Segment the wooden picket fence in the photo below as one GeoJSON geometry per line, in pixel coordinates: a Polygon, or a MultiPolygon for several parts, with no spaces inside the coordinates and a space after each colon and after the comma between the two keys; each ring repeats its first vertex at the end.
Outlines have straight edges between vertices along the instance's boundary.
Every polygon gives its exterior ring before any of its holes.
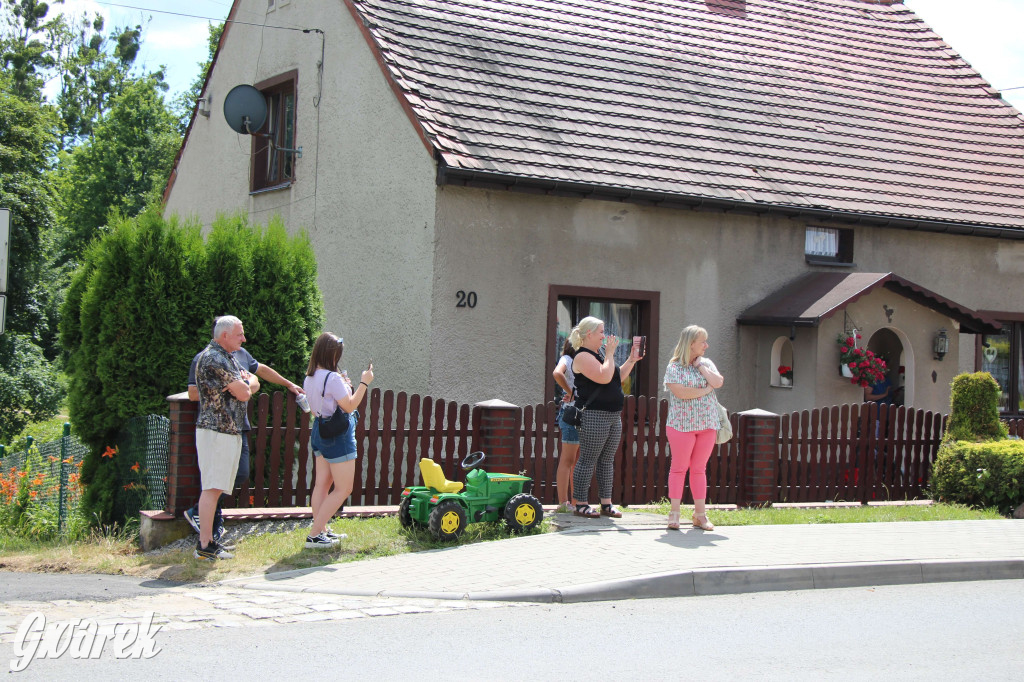
{"type": "MultiPolygon", "coordinates": [[[[908,408],[867,403],[819,408],[782,415],[775,420],[778,452],[776,502],[860,501],[915,498],[922,496],[946,421],[942,414],[908,408]]],[[[480,443],[481,407],[424,396],[373,389],[361,407],[355,431],[359,452],[356,467],[356,486],[349,505],[396,505],[403,487],[419,484],[418,459],[428,456],[440,464],[449,480],[463,479],[458,463],[480,443]]],[[[309,448],[309,416],[296,409],[292,394],[261,395],[251,406],[253,467],[253,485],[235,492],[236,506],[308,506],[313,480],[312,458],[309,448]]],[[[623,440],[617,456],[613,499],[620,504],[642,504],[666,498],[670,456],[665,428],[669,403],[654,397],[628,397],[623,412],[623,440]]],[[[522,407],[515,427],[519,437],[518,469],[534,479],[534,492],[544,504],[557,504],[556,473],[560,444],[555,402],[522,407]]],[[[708,466],[709,500],[715,503],[741,503],[745,498],[745,445],[741,417],[733,413],[731,420],[736,437],[715,449],[708,466]]],[[[1024,435],[1024,420],[1008,421],[1012,435],[1024,435]]],[[[597,500],[596,482],[591,489],[590,501],[597,500]]],[[[687,487],[686,502],[692,501],[687,487]]]]}

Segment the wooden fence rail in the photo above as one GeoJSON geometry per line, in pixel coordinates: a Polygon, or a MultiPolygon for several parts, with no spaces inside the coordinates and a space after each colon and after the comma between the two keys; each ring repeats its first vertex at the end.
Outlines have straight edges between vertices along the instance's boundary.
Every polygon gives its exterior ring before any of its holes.
{"type": "MultiPolygon", "coordinates": [[[[923,494],[946,422],[942,414],[909,408],[866,403],[818,408],[776,416],[758,413],[759,427],[775,444],[774,476],[777,483],[772,499],[786,502],[857,501],[915,498],[923,494]]],[[[418,459],[428,456],[441,465],[448,479],[461,480],[460,461],[484,442],[486,404],[472,405],[425,396],[373,389],[360,407],[355,432],[359,453],[351,505],[394,505],[405,486],[419,484],[418,459]]],[[[292,394],[274,393],[250,403],[252,467],[252,484],[234,492],[237,507],[308,507],[314,474],[309,444],[309,416],[297,409],[292,394]]],[[[666,432],[668,401],[643,396],[627,398],[623,411],[623,439],[616,457],[613,500],[623,504],[642,504],[666,498],[670,456],[666,432]]],[[[534,478],[534,493],[546,504],[557,503],[556,470],[561,446],[556,403],[543,403],[515,409],[514,429],[509,426],[513,468],[534,478]]],[[[745,413],[730,415],[735,437],[716,448],[707,466],[710,502],[745,504],[750,500],[749,479],[745,420],[754,418],[745,413]]],[[[1024,419],[1007,421],[1011,434],[1024,437],[1024,419]]],[[[192,493],[177,491],[170,506],[180,506],[192,493]]],[[[596,482],[590,490],[590,501],[597,500],[596,482]]],[[[175,431],[187,437],[187,426],[175,431]]],[[[171,412],[179,415],[189,413],[183,408],[171,412]]],[[[686,503],[693,502],[687,486],[686,503]]],[[[181,459],[190,457],[185,447],[181,459]]]]}

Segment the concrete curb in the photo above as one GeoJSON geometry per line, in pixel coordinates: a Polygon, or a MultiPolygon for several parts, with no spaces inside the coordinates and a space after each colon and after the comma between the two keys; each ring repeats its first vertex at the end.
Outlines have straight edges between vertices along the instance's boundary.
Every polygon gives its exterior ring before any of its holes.
{"type": "MultiPolygon", "coordinates": [[[[566,603],[749,593],[756,592],[962,581],[1024,579],[1024,559],[965,559],[961,560],[919,560],[896,562],[837,563],[829,564],[705,568],[667,572],[558,588],[535,588],[473,592],[446,591],[370,590],[338,588],[302,588],[290,583],[250,582],[251,578],[226,581],[248,589],[332,594],[336,595],[455,600],[548,603],[566,603]]],[[[286,572],[293,574],[311,569],[286,572]]]]}

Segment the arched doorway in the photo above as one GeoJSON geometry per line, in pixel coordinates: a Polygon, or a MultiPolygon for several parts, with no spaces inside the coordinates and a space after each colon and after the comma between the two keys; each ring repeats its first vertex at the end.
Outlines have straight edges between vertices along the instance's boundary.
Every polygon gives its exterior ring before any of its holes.
{"type": "Polygon", "coordinates": [[[910,405],[913,401],[913,387],[908,385],[908,377],[914,376],[910,370],[913,361],[903,334],[897,330],[889,328],[881,328],[871,336],[866,347],[876,355],[881,357],[887,364],[887,378],[892,388],[892,402],[896,405],[910,405]]]}

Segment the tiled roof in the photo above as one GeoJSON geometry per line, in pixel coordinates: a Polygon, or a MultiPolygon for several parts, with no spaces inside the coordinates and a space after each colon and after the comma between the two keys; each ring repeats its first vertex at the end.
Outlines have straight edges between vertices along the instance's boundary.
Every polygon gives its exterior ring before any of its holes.
{"type": "Polygon", "coordinates": [[[962,331],[976,333],[996,333],[1001,327],[999,322],[981,313],[966,307],[892,273],[811,272],[797,279],[744,311],[737,319],[738,324],[782,326],[817,327],[821,321],[843,310],[859,298],[880,287],[884,287],[935,311],[952,318],[960,323],[962,331]]]}
{"type": "Polygon", "coordinates": [[[402,93],[448,178],[501,178],[503,182],[566,190],[581,187],[602,194],[733,205],[758,211],[771,207],[1000,228],[1024,235],[1024,119],[907,7],[882,0],[503,0],[345,0],[369,32],[396,88],[402,93]]]}

